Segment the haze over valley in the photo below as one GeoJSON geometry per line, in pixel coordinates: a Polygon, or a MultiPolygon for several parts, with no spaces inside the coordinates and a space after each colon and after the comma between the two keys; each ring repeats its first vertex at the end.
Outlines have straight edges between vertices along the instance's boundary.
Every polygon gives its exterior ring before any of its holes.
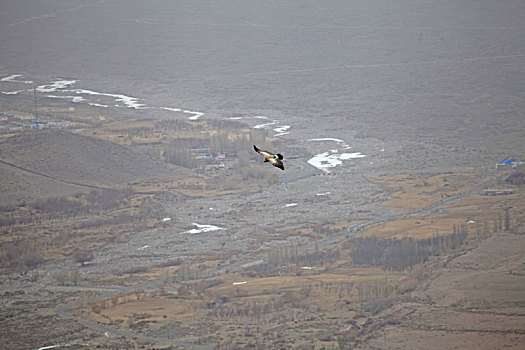
{"type": "Polygon", "coordinates": [[[278,1],[253,2],[223,1],[23,0],[0,3],[0,252],[1,338],[8,349],[156,348],[161,349],[467,349],[521,348],[525,342],[524,314],[525,174],[525,8],[522,1],[278,1]],[[284,171],[273,166],[253,150],[253,146],[284,155],[284,171]]]}

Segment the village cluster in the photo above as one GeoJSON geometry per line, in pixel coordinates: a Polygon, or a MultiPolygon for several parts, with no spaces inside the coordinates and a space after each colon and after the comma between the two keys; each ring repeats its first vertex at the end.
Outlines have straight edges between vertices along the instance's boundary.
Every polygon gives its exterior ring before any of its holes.
{"type": "Polygon", "coordinates": [[[234,151],[228,151],[230,152],[222,151],[215,153],[210,150],[210,148],[192,148],[191,153],[193,158],[196,162],[196,172],[201,173],[205,171],[208,172],[214,172],[222,168],[234,168],[237,163],[237,153],[234,151]]]}
{"type": "Polygon", "coordinates": [[[17,115],[10,113],[6,113],[0,112],[0,132],[4,133],[8,133],[26,130],[29,129],[41,129],[54,127],[65,128],[72,127],[75,123],[65,120],[55,120],[39,118],[37,119],[33,116],[25,116],[17,115]]]}

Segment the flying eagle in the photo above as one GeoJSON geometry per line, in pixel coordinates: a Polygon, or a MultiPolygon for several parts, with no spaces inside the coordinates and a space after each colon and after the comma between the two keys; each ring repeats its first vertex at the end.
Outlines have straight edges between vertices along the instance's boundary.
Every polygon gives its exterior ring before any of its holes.
{"type": "Polygon", "coordinates": [[[284,170],[284,166],[282,161],[283,157],[282,155],[278,153],[276,154],[263,150],[258,149],[255,145],[253,146],[255,151],[263,156],[264,156],[265,160],[264,162],[269,162],[274,166],[284,170]]]}

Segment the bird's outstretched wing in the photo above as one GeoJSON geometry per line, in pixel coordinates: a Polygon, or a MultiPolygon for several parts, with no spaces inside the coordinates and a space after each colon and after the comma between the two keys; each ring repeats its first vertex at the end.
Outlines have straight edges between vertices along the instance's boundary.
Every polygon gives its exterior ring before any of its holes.
{"type": "Polygon", "coordinates": [[[284,170],[284,165],[282,161],[284,157],[280,154],[279,153],[275,154],[271,152],[259,149],[254,144],[253,146],[255,151],[260,154],[265,158],[265,162],[269,162],[274,166],[284,170]]]}
{"type": "Polygon", "coordinates": [[[272,165],[279,168],[282,170],[284,170],[284,165],[281,159],[273,159],[269,161],[271,162],[270,163],[274,164],[272,165]]]}

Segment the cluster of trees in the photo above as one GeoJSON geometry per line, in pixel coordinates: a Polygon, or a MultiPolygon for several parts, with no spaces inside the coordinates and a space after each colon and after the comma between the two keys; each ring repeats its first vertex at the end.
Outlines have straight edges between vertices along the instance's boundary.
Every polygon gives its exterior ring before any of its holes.
{"type": "Polygon", "coordinates": [[[104,211],[118,208],[134,194],[133,190],[129,189],[116,190],[110,189],[93,190],[86,194],[78,193],[73,197],[57,196],[39,200],[29,203],[23,203],[19,205],[37,211],[38,215],[21,215],[11,206],[7,207],[0,219],[0,226],[11,226],[22,225],[32,223],[40,223],[43,221],[56,218],[65,218],[88,214],[93,212],[104,211]]]}
{"type": "Polygon", "coordinates": [[[85,205],[79,200],[66,198],[64,195],[59,197],[51,197],[44,200],[40,200],[35,202],[30,205],[35,210],[36,210],[49,217],[60,216],[73,216],[86,211],[87,209],[85,205]]]}
{"type": "Polygon", "coordinates": [[[358,296],[361,301],[367,301],[374,300],[382,298],[386,298],[392,296],[395,292],[393,285],[389,283],[386,278],[379,280],[363,281],[355,283],[355,287],[358,293],[358,296]]]}
{"type": "Polygon", "coordinates": [[[511,217],[510,212],[511,207],[507,207],[501,212],[497,213],[492,222],[492,227],[489,222],[473,223],[469,224],[470,228],[469,231],[475,230],[476,235],[488,235],[492,233],[504,233],[502,232],[522,234],[525,233],[524,228],[524,224],[523,217],[511,217]]]}
{"type": "MultiPolygon", "coordinates": [[[[61,248],[69,245],[71,241],[83,234],[84,230],[89,230],[112,226],[133,225],[135,229],[148,224],[148,219],[152,217],[147,211],[148,206],[140,207],[139,214],[125,211],[120,211],[112,215],[106,215],[98,217],[86,217],[71,223],[67,229],[57,228],[51,228],[47,231],[42,231],[28,239],[21,239],[12,241],[0,242],[0,268],[15,269],[28,269],[39,265],[45,261],[41,256],[42,252],[52,249],[61,248]]],[[[79,215],[106,210],[120,206],[125,199],[132,193],[127,191],[98,190],[72,198],[56,197],[27,204],[24,204],[25,209],[32,209],[6,213],[12,216],[0,223],[4,225],[1,230],[14,237],[28,237],[28,228],[23,224],[34,224],[43,223],[57,218],[66,220],[79,215]]],[[[89,251],[80,250],[73,253],[72,257],[78,262],[82,264],[93,259],[93,254],[89,251]]],[[[114,234],[110,239],[117,238],[114,234]]]]}
{"type": "Polygon", "coordinates": [[[362,237],[351,239],[354,247],[350,254],[355,265],[382,266],[385,270],[403,271],[418,263],[425,261],[431,256],[443,254],[454,249],[463,243],[467,235],[466,227],[462,226],[458,231],[448,235],[436,236],[427,239],[415,240],[411,238],[395,239],[389,239],[374,237],[362,237]]]}
{"type": "Polygon", "coordinates": [[[106,132],[109,132],[115,134],[126,134],[130,137],[138,136],[141,137],[146,137],[151,135],[154,131],[155,130],[151,127],[134,127],[136,128],[115,129],[110,130],[106,130],[106,132]]]}
{"type": "MultiPolygon", "coordinates": [[[[343,248],[351,248],[350,257],[355,265],[368,266],[382,266],[385,270],[396,271],[404,271],[417,264],[425,261],[431,256],[444,254],[456,248],[463,243],[467,236],[467,225],[456,225],[452,234],[446,235],[435,235],[431,238],[419,240],[415,240],[411,238],[395,239],[372,237],[364,237],[354,238],[344,243],[343,248]]],[[[250,268],[250,275],[269,276],[290,272],[300,266],[320,266],[333,263],[340,258],[340,250],[317,250],[304,254],[299,254],[297,246],[285,246],[268,251],[268,263],[254,266],[250,268]]]]}
{"type": "Polygon", "coordinates": [[[506,232],[519,233],[523,234],[523,218],[517,217],[513,220],[510,216],[510,206],[504,210],[503,216],[500,211],[497,217],[493,221],[493,232],[495,233],[502,232],[506,232]]]}
{"type": "Polygon", "coordinates": [[[185,262],[182,262],[176,274],[173,279],[175,281],[184,281],[196,279],[201,278],[206,275],[206,266],[203,264],[196,265],[185,262]]]}
{"type": "Polygon", "coordinates": [[[264,144],[265,138],[265,134],[258,130],[240,130],[222,129],[217,132],[204,137],[196,137],[178,138],[163,148],[163,152],[164,158],[167,162],[192,169],[202,164],[200,160],[195,159],[195,155],[192,149],[199,148],[208,148],[212,156],[216,155],[219,152],[235,152],[239,160],[239,167],[248,166],[250,161],[252,144],[264,144]]]}
{"type": "MultiPolygon", "coordinates": [[[[17,241],[3,243],[0,247],[0,268],[10,268],[15,267],[30,268],[35,267],[43,263],[44,259],[40,255],[36,247],[43,248],[50,244],[37,244],[33,242],[25,240],[19,240],[17,241]]],[[[72,253],[72,258],[82,266],[95,258],[92,250],[78,249],[72,253]]],[[[61,241],[65,244],[62,236],[61,241]]]]}
{"type": "Polygon", "coordinates": [[[72,270],[63,270],[59,272],[55,275],[55,279],[57,280],[58,284],[62,286],[67,285],[71,283],[76,286],[82,281],[82,277],[80,272],[77,268],[72,270]]]}
{"type": "Polygon", "coordinates": [[[171,119],[167,120],[160,120],[155,122],[154,126],[155,130],[166,132],[174,132],[199,130],[202,129],[202,125],[198,123],[189,122],[189,121],[181,119],[171,119]]]}
{"type": "Polygon", "coordinates": [[[235,303],[226,302],[222,299],[216,301],[217,306],[209,311],[208,316],[222,320],[230,320],[233,318],[241,317],[253,319],[260,321],[263,316],[273,315],[283,309],[284,305],[283,298],[272,298],[268,300],[259,300],[235,302],[235,303]]]}
{"type": "Polygon", "coordinates": [[[318,267],[328,263],[334,263],[340,256],[339,250],[332,250],[324,251],[318,250],[306,253],[299,254],[297,246],[284,246],[268,251],[268,263],[260,264],[250,267],[247,271],[247,275],[250,277],[261,276],[274,276],[292,273],[301,274],[301,267],[308,266],[314,266],[318,267]]]}
{"type": "Polygon", "coordinates": [[[505,181],[507,183],[512,185],[521,186],[525,184],[525,173],[520,171],[519,172],[515,172],[510,175],[505,181]]]}
{"type": "Polygon", "coordinates": [[[15,267],[20,268],[30,268],[35,267],[44,262],[37,250],[32,242],[24,240],[16,240],[18,241],[7,242],[0,244],[0,268],[11,268],[15,267]]]}
{"type": "Polygon", "coordinates": [[[225,119],[221,120],[210,119],[198,121],[199,122],[184,120],[186,119],[171,119],[167,120],[162,120],[156,121],[154,125],[154,129],[158,131],[168,132],[191,131],[200,131],[213,129],[214,130],[240,130],[246,127],[246,125],[238,121],[225,119]]]}
{"type": "Polygon", "coordinates": [[[118,207],[136,193],[130,188],[126,188],[118,190],[113,189],[95,190],[90,191],[86,199],[91,210],[106,210],[113,209],[118,207]]]}
{"type": "Polygon", "coordinates": [[[254,266],[250,268],[253,273],[266,276],[277,275],[283,273],[289,272],[282,269],[285,264],[292,269],[304,266],[321,266],[327,263],[333,263],[340,257],[339,250],[332,250],[324,251],[318,250],[302,254],[298,254],[298,246],[284,246],[272,250],[268,252],[268,263],[254,266]]]}
{"type": "Polygon", "coordinates": [[[210,148],[212,152],[229,151],[252,150],[253,144],[263,144],[265,141],[265,134],[261,130],[251,129],[249,131],[227,130],[220,130],[215,134],[210,137],[210,148]]]}
{"type": "Polygon", "coordinates": [[[333,227],[333,222],[329,220],[322,220],[324,221],[320,223],[313,226],[313,231],[316,233],[324,235],[337,233],[342,232],[346,230],[346,227],[333,227]]]}
{"type": "Polygon", "coordinates": [[[164,148],[163,153],[165,161],[169,163],[185,167],[191,169],[197,166],[197,162],[194,155],[191,150],[191,144],[179,145],[179,142],[173,142],[164,148]]]}
{"type": "Polygon", "coordinates": [[[94,256],[93,251],[84,249],[78,249],[73,252],[72,256],[75,261],[81,263],[81,266],[84,266],[85,263],[93,260],[94,256]]]}

